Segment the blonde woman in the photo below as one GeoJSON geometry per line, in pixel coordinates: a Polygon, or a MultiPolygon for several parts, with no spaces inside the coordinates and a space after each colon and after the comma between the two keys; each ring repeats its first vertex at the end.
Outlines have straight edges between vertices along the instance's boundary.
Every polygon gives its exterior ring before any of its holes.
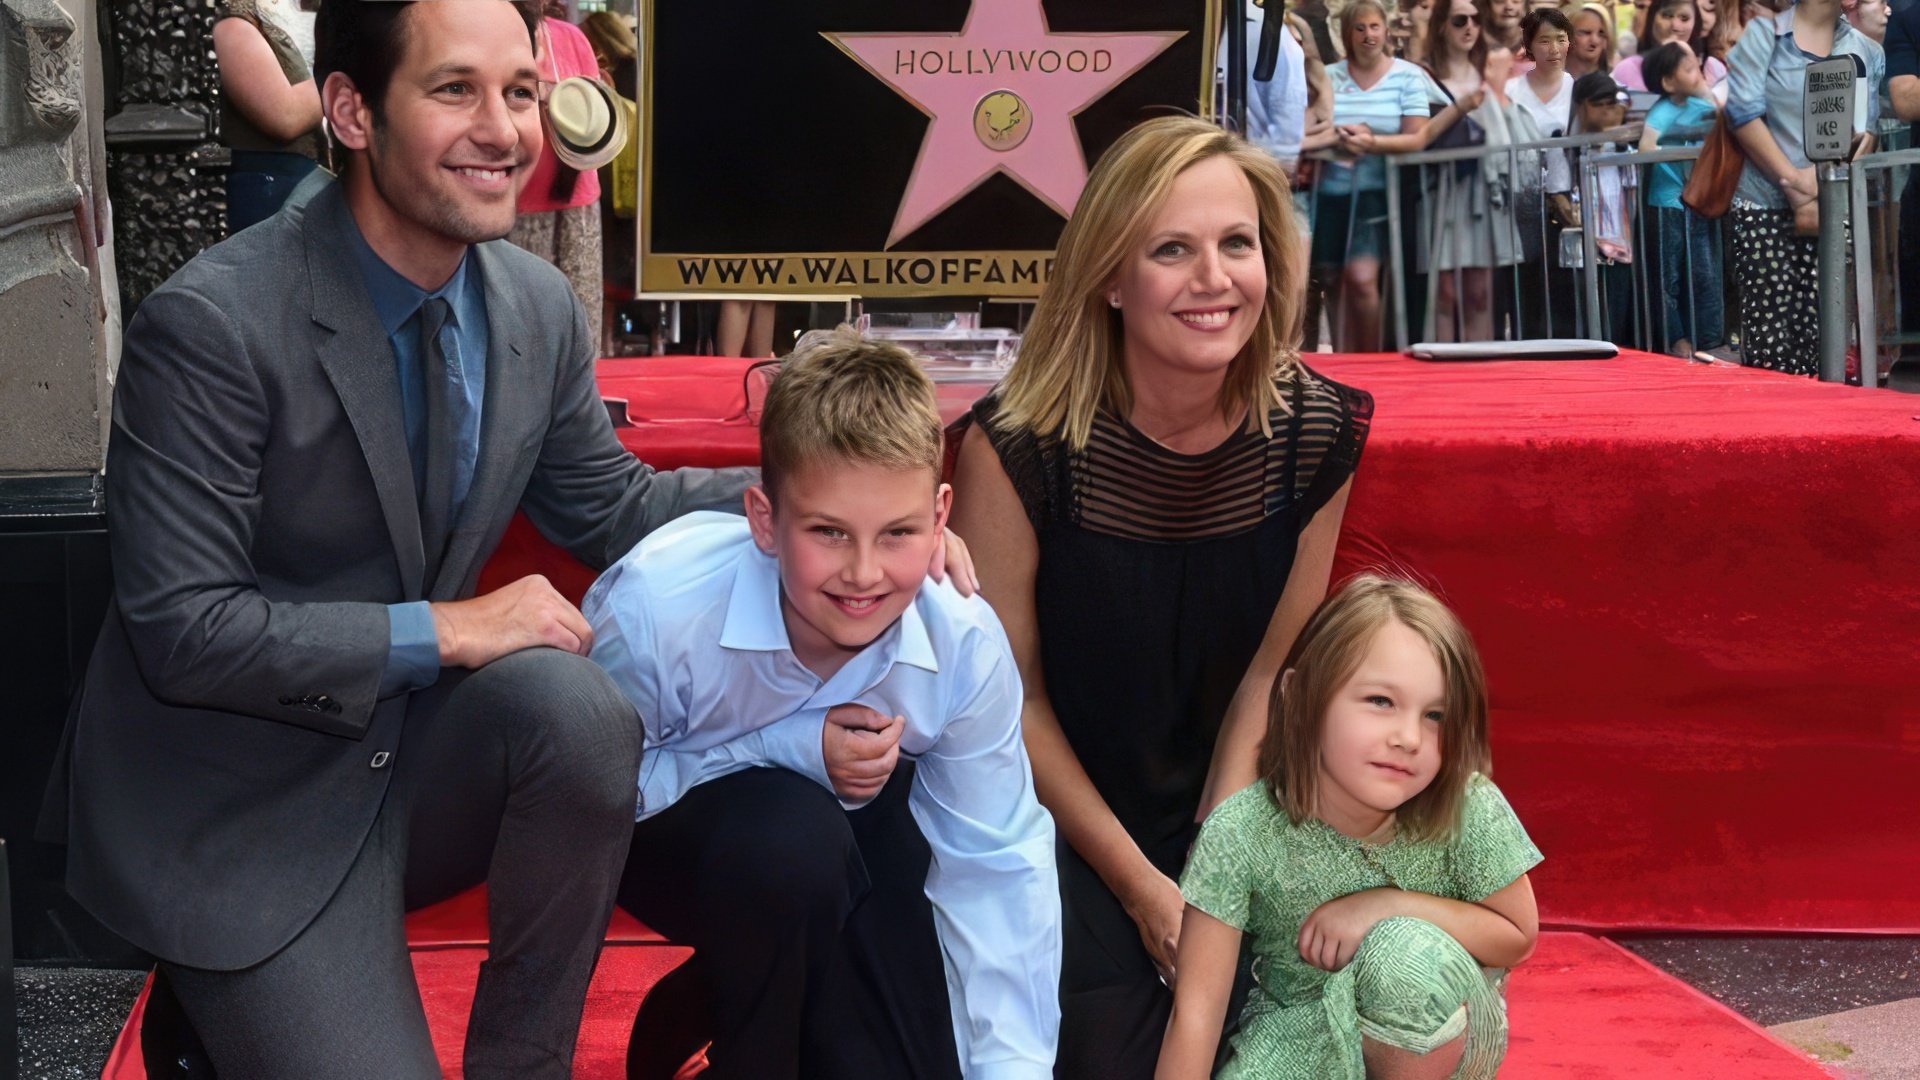
{"type": "Polygon", "coordinates": [[[1616,62],[1613,37],[1613,18],[1602,4],[1589,2],[1582,4],[1568,4],[1560,10],[1572,23],[1573,31],[1566,64],[1566,72],[1575,78],[1594,72],[1610,73],[1616,62]]]}
{"type": "Polygon", "coordinates": [[[1363,447],[1372,399],[1304,368],[1297,355],[1303,266],[1285,181],[1276,162],[1238,137],[1195,118],[1165,117],[1137,126],[1101,157],[1059,242],[1054,272],[1011,373],[949,436],[958,447],[953,528],[965,532],[1019,665],[1025,693],[1023,728],[1039,797],[1057,821],[1065,936],[1058,1077],[1150,1078],[1178,976],[1178,936],[1184,905],[1176,880],[1198,821],[1226,795],[1252,782],[1272,683],[1298,630],[1324,595],[1351,476],[1363,447]]]}

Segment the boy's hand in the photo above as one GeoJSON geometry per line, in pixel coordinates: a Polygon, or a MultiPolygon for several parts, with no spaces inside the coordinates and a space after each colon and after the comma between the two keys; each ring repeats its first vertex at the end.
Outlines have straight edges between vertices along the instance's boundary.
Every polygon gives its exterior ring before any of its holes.
{"type": "Polygon", "coordinates": [[[940,541],[936,546],[929,569],[930,576],[937,582],[945,580],[948,575],[952,575],[954,587],[964,596],[970,597],[981,591],[971,554],[964,541],[950,529],[943,529],[940,541]]]}
{"type": "Polygon", "coordinates": [[[1400,890],[1391,888],[1375,888],[1351,894],[1328,901],[1317,908],[1303,921],[1298,937],[1297,946],[1302,959],[1311,966],[1330,972],[1341,970],[1351,961],[1365,936],[1378,922],[1394,914],[1394,902],[1401,894],[1400,890]]]}
{"type": "Polygon", "coordinates": [[[877,795],[886,785],[898,760],[898,744],[904,728],[904,717],[896,716],[890,719],[863,705],[847,704],[829,709],[822,733],[822,750],[829,778],[837,795],[848,802],[863,802],[877,795]]]}

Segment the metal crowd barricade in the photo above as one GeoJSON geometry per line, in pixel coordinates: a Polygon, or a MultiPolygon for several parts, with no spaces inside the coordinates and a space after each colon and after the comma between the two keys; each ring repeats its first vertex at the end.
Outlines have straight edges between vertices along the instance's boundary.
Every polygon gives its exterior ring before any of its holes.
{"type": "MultiPolygon", "coordinates": [[[[1588,154],[1579,165],[1583,207],[1596,207],[1601,200],[1600,175],[1602,169],[1633,169],[1635,194],[1622,200],[1629,219],[1632,252],[1629,331],[1619,343],[1654,352],[1665,352],[1676,340],[1688,340],[1696,349],[1708,347],[1698,332],[1699,303],[1709,289],[1717,293],[1721,314],[1719,340],[1728,340],[1730,328],[1726,316],[1727,276],[1731,271],[1724,258],[1723,221],[1705,220],[1688,210],[1679,211],[1681,228],[1677,256],[1665,252],[1668,240],[1660,231],[1657,209],[1647,203],[1652,171],[1659,166],[1690,163],[1698,158],[1701,148],[1698,144],[1652,150],[1588,154]],[[1664,262],[1676,256],[1680,265],[1679,287],[1685,289],[1680,326],[1668,326],[1664,311],[1667,288],[1664,262]],[[1710,255],[1708,267],[1694,265],[1694,229],[1701,229],[1710,255]]],[[[1602,271],[1584,274],[1582,300],[1591,326],[1618,327],[1619,318],[1611,309],[1616,297],[1603,291],[1602,271]]],[[[1601,267],[1597,231],[1589,226],[1582,237],[1583,261],[1587,267],[1601,267]]],[[[1704,130],[1669,133],[1687,139],[1704,139],[1704,130]]]]}
{"type": "Polygon", "coordinates": [[[1920,344],[1920,331],[1906,329],[1908,320],[1919,313],[1906,311],[1901,292],[1913,284],[1902,277],[1901,252],[1920,243],[1920,236],[1901,236],[1901,200],[1908,195],[1909,170],[1920,162],[1920,148],[1905,148],[1905,128],[1882,133],[1891,148],[1864,155],[1852,161],[1849,175],[1857,334],[1861,384],[1870,387],[1878,384],[1880,348],[1890,346],[1897,357],[1907,347],[1920,344]],[[1891,301],[1890,310],[1882,310],[1880,290],[1891,301]]]}
{"type": "Polygon", "coordinates": [[[1464,307],[1463,270],[1484,268],[1455,265],[1446,269],[1422,271],[1408,268],[1408,228],[1403,215],[1406,170],[1414,170],[1416,189],[1433,207],[1425,214],[1431,229],[1418,250],[1429,252],[1428,263],[1438,266],[1438,237],[1463,223],[1448,220],[1442,210],[1453,202],[1455,185],[1477,181],[1457,171],[1459,163],[1474,163],[1479,181],[1487,184],[1491,204],[1488,229],[1505,231],[1504,242],[1495,236],[1491,265],[1495,310],[1500,311],[1498,288],[1504,283],[1510,290],[1512,321],[1494,327],[1495,338],[1566,335],[1554,308],[1569,300],[1572,336],[1596,336],[1598,306],[1580,301],[1594,261],[1593,252],[1584,251],[1578,265],[1564,265],[1558,246],[1551,246],[1544,184],[1550,153],[1571,155],[1569,173],[1578,191],[1583,162],[1597,146],[1637,140],[1638,128],[1631,127],[1525,142],[1385,155],[1388,223],[1387,295],[1396,347],[1405,350],[1411,342],[1409,279],[1421,274],[1426,278],[1421,337],[1432,340],[1436,328],[1439,275],[1453,274],[1455,310],[1464,307]],[[1527,327],[1545,321],[1549,334],[1526,333],[1527,327]],[[1544,312],[1527,310],[1529,299],[1548,307],[1544,312]]]}

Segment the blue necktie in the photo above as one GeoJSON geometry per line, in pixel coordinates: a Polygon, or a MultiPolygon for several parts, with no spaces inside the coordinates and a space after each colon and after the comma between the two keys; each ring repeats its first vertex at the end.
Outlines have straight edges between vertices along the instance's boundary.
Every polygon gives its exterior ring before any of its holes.
{"type": "Polygon", "coordinates": [[[418,497],[425,568],[424,583],[429,590],[437,576],[451,526],[453,507],[455,420],[452,407],[452,381],[440,334],[452,314],[449,302],[435,296],[424,301],[420,311],[420,372],[426,400],[426,456],[423,485],[418,497]]]}

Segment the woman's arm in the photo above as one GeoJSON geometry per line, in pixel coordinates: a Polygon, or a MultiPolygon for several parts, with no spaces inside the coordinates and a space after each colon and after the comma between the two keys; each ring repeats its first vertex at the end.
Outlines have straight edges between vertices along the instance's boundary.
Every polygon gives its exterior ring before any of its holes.
{"type": "Polygon", "coordinates": [[[1185,910],[1181,939],[1181,973],[1154,1080],[1205,1080],[1210,1075],[1224,1022],[1242,938],[1242,932],[1190,905],[1185,910]]]}
{"type": "Polygon", "coordinates": [[[1424,148],[1421,132],[1428,125],[1429,117],[1422,115],[1404,115],[1401,120],[1400,133],[1392,135],[1379,135],[1364,127],[1355,126],[1347,128],[1342,140],[1355,154],[1384,154],[1414,152],[1424,148]]]}
{"type": "Polygon", "coordinates": [[[1325,597],[1351,485],[1351,477],[1301,531],[1290,573],[1260,646],[1229,705],[1216,746],[1196,817],[1203,820],[1222,800],[1257,779],[1257,756],[1267,728],[1269,704],[1273,685],[1301,629],[1325,597]]]}
{"type": "Polygon", "coordinates": [[[1775,44],[1773,24],[1770,18],[1749,23],[1729,55],[1729,91],[1726,113],[1727,124],[1751,163],[1783,189],[1790,205],[1796,208],[1817,198],[1817,189],[1812,168],[1798,169],[1786,156],[1769,130],[1766,103],[1766,82],[1775,44]]]}
{"type": "Polygon", "coordinates": [[[1734,135],[1751,162],[1783,188],[1790,205],[1796,208],[1817,198],[1817,185],[1812,167],[1796,168],[1779,147],[1768,126],[1767,119],[1763,116],[1746,122],[1733,130],[1734,135]]]}
{"type": "Polygon", "coordinates": [[[1524,875],[1478,902],[1467,902],[1393,888],[1375,888],[1344,896],[1321,905],[1304,920],[1297,945],[1302,956],[1310,965],[1334,972],[1348,964],[1368,931],[1381,920],[1401,915],[1434,923],[1453,937],[1484,967],[1510,968],[1522,962],[1532,953],[1538,934],[1538,914],[1528,875],[1524,875]]]}
{"type": "Polygon", "coordinates": [[[1424,150],[1449,129],[1478,108],[1487,95],[1483,85],[1461,99],[1451,100],[1419,130],[1416,150],[1424,150]]]}
{"type": "Polygon", "coordinates": [[[1642,152],[1651,152],[1659,149],[1659,141],[1662,136],[1662,132],[1649,124],[1643,124],[1642,133],[1637,149],[1642,152]]]}
{"type": "Polygon", "coordinates": [[[271,47],[256,25],[236,16],[219,20],[214,27],[214,43],[222,91],[250,123],[268,137],[287,143],[320,126],[321,114],[319,94],[311,79],[290,85],[271,47]]]}
{"type": "Polygon", "coordinates": [[[954,477],[955,498],[950,523],[955,532],[967,537],[981,580],[992,584],[992,606],[1007,633],[1023,684],[1022,726],[1038,799],[1052,813],[1059,834],[1100,877],[1132,916],[1152,959],[1171,983],[1184,903],[1177,885],[1148,861],[1097,790],[1067,740],[1047,696],[1041,664],[1033,591],[1038,559],[1037,542],[1020,500],[985,434],[975,424],[964,435],[954,477]]]}

